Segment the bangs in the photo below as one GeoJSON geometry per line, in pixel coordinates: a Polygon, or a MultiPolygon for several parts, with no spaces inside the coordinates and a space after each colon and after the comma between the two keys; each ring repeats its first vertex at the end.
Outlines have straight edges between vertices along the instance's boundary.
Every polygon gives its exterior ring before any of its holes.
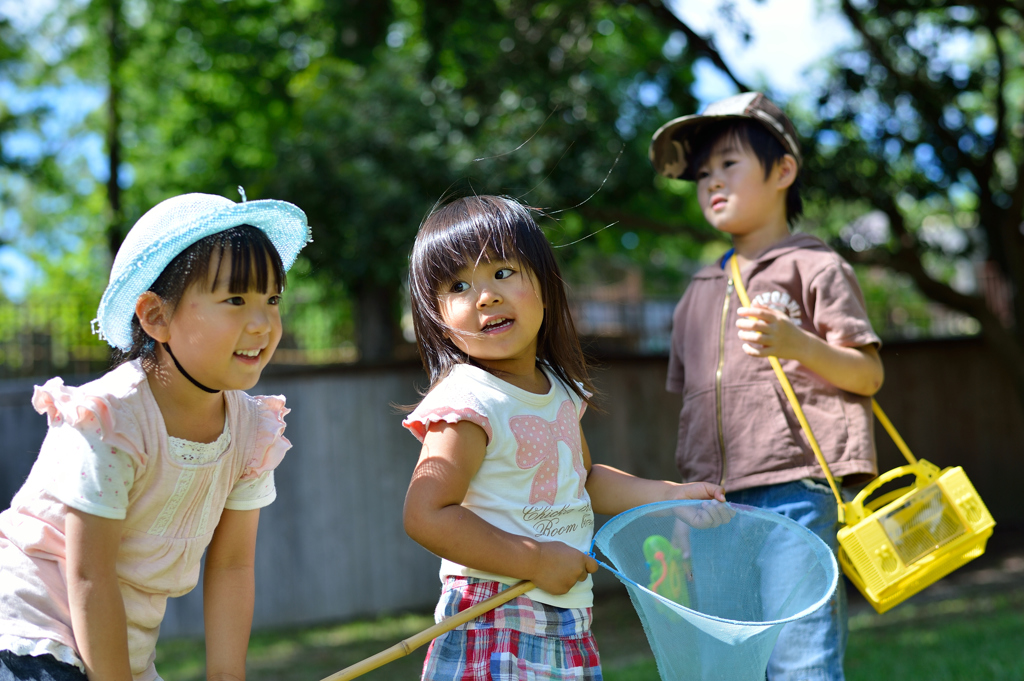
{"type": "MultiPolygon", "coordinates": [[[[208,267],[216,257],[216,267],[212,285],[215,290],[222,275],[221,269],[225,253],[230,254],[230,270],[227,274],[228,278],[228,292],[236,294],[255,290],[261,293],[267,293],[271,284],[270,277],[273,276],[276,293],[282,293],[285,283],[285,273],[279,254],[263,231],[248,225],[243,225],[215,235],[215,240],[211,246],[211,251],[216,250],[207,261],[208,267]]],[[[208,277],[208,271],[204,274],[208,277]]]]}
{"type": "Polygon", "coordinates": [[[448,204],[431,216],[432,229],[422,232],[415,250],[416,268],[426,289],[435,293],[445,288],[457,279],[460,270],[483,261],[502,260],[519,261],[537,272],[537,264],[523,257],[523,232],[538,230],[528,210],[518,205],[516,211],[507,205],[491,206],[481,196],[477,201],[448,204]]]}
{"type": "Polygon", "coordinates": [[[243,293],[254,289],[266,294],[271,284],[270,278],[272,274],[277,294],[283,291],[286,281],[285,271],[280,256],[272,243],[263,231],[251,225],[240,225],[198,240],[173,259],[150,288],[173,307],[177,304],[186,289],[194,285],[207,287],[212,266],[214,275],[211,290],[215,290],[222,276],[226,276],[230,293],[243,293]],[[222,272],[225,253],[230,254],[230,271],[222,272]]]}
{"type": "Polygon", "coordinates": [[[728,149],[753,153],[758,158],[763,168],[766,181],[775,166],[787,153],[781,142],[761,123],[747,119],[726,119],[710,123],[700,129],[698,134],[694,135],[696,141],[691,156],[691,166],[694,173],[707,162],[713,152],[721,146],[728,149]]]}
{"type": "Polygon", "coordinates": [[[712,122],[700,128],[693,136],[695,140],[690,162],[691,174],[695,174],[708,160],[715,149],[721,145],[739,151],[755,151],[751,143],[750,132],[751,126],[747,125],[747,121],[727,119],[712,122]]]}

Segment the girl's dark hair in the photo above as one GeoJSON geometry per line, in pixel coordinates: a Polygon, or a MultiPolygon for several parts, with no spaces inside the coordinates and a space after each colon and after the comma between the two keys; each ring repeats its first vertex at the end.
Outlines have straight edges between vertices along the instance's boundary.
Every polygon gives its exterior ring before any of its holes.
{"type": "MultiPolygon", "coordinates": [[[[222,274],[221,267],[225,253],[231,253],[231,269],[227,272],[229,293],[245,293],[253,288],[265,293],[271,283],[271,275],[278,294],[285,288],[286,276],[281,258],[276,248],[263,231],[251,225],[240,225],[199,240],[180,253],[168,264],[148,290],[156,294],[174,310],[187,290],[194,285],[206,285],[212,266],[214,274],[211,290],[216,288],[222,274]]],[[[115,350],[113,360],[114,365],[141,358],[145,361],[155,360],[155,342],[142,328],[137,315],[133,315],[131,323],[132,345],[127,351],[115,350]]]]}
{"type": "MultiPolygon", "coordinates": [[[[707,161],[716,145],[724,139],[737,143],[741,148],[749,149],[759,160],[764,170],[766,181],[774,167],[787,153],[781,142],[760,122],[750,119],[721,119],[706,123],[696,134],[692,135],[693,147],[690,156],[690,166],[695,169],[700,168],[707,161]]],[[[804,210],[800,194],[801,182],[799,172],[787,191],[786,200],[786,221],[792,226],[804,210]]]]}
{"type": "Polygon", "coordinates": [[[448,375],[455,365],[476,362],[447,338],[448,327],[441,317],[438,301],[440,293],[456,280],[459,270],[482,260],[501,259],[513,260],[530,269],[539,282],[541,298],[545,306],[544,318],[538,334],[537,355],[566,387],[587,401],[579,382],[588,392],[594,392],[570,312],[563,281],[550,244],[536,223],[529,209],[511,198],[485,195],[459,198],[435,209],[421,224],[412,250],[409,280],[412,315],[420,356],[429,374],[431,388],[448,375]]]}

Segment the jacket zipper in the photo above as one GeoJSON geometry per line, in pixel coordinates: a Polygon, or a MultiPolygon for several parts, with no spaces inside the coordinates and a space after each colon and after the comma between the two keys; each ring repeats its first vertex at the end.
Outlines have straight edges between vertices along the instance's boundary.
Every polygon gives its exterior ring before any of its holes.
{"type": "Polygon", "coordinates": [[[731,298],[734,288],[733,278],[729,277],[727,284],[727,289],[723,305],[720,329],[718,366],[716,372],[716,406],[717,430],[721,456],[721,468],[722,472],[720,484],[724,487],[726,478],[726,455],[724,441],[722,410],[722,377],[724,361],[724,350],[727,321],[731,298]]]}

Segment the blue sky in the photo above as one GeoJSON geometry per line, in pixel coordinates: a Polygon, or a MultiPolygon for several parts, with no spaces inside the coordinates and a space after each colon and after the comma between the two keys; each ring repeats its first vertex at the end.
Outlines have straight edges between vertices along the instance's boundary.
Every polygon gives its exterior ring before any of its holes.
{"type": "MultiPolygon", "coordinates": [[[[767,84],[776,96],[784,100],[808,90],[808,85],[820,77],[819,65],[838,48],[850,44],[853,39],[852,29],[831,0],[732,0],[732,4],[749,27],[753,39],[748,43],[743,41],[738,31],[730,30],[721,13],[722,2],[718,0],[667,0],[666,5],[701,36],[712,35],[719,51],[736,76],[752,87],[760,88],[767,84]]],[[[731,82],[706,59],[697,64],[695,95],[705,104],[737,92],[731,82]]]]}
{"type": "MultiPolygon", "coordinates": [[[[68,131],[80,125],[87,115],[103,104],[106,95],[98,89],[77,83],[59,87],[53,86],[40,89],[31,93],[19,92],[10,82],[0,79],[0,101],[16,115],[39,105],[47,106],[50,112],[42,126],[42,136],[25,132],[10,133],[5,136],[3,147],[5,155],[31,162],[50,147],[49,151],[58,150],[58,159],[69,163],[76,158],[85,158],[93,174],[102,180],[106,172],[102,139],[97,135],[79,136],[69,143],[68,131]]],[[[15,248],[8,246],[0,246],[0,285],[6,295],[16,301],[24,295],[26,286],[37,272],[36,266],[15,248]]],[[[30,31],[55,4],[54,0],[0,0],[0,15],[9,20],[18,31],[30,31]]],[[[0,237],[14,241],[18,236],[22,220],[16,210],[8,206],[0,206],[0,237]]],[[[46,45],[36,45],[44,52],[46,45]]]]}

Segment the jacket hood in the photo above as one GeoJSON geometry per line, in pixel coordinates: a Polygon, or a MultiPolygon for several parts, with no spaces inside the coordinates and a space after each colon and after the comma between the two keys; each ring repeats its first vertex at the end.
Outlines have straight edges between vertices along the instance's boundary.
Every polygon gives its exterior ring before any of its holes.
{"type": "MultiPolygon", "coordinates": [[[[765,249],[754,258],[754,262],[758,264],[766,264],[780,257],[801,249],[831,251],[824,241],[812,235],[803,233],[794,233],[765,249]]],[[[728,264],[723,256],[723,263],[728,264]]]]}
{"type": "MultiPolygon", "coordinates": [[[[756,256],[753,260],[754,265],[763,266],[783,256],[798,250],[816,250],[824,252],[831,252],[830,248],[820,238],[804,233],[793,233],[768,247],[756,256]]],[[[735,249],[730,249],[714,263],[703,268],[695,274],[693,278],[713,278],[724,276],[724,272],[728,265],[728,260],[735,249]]]]}

